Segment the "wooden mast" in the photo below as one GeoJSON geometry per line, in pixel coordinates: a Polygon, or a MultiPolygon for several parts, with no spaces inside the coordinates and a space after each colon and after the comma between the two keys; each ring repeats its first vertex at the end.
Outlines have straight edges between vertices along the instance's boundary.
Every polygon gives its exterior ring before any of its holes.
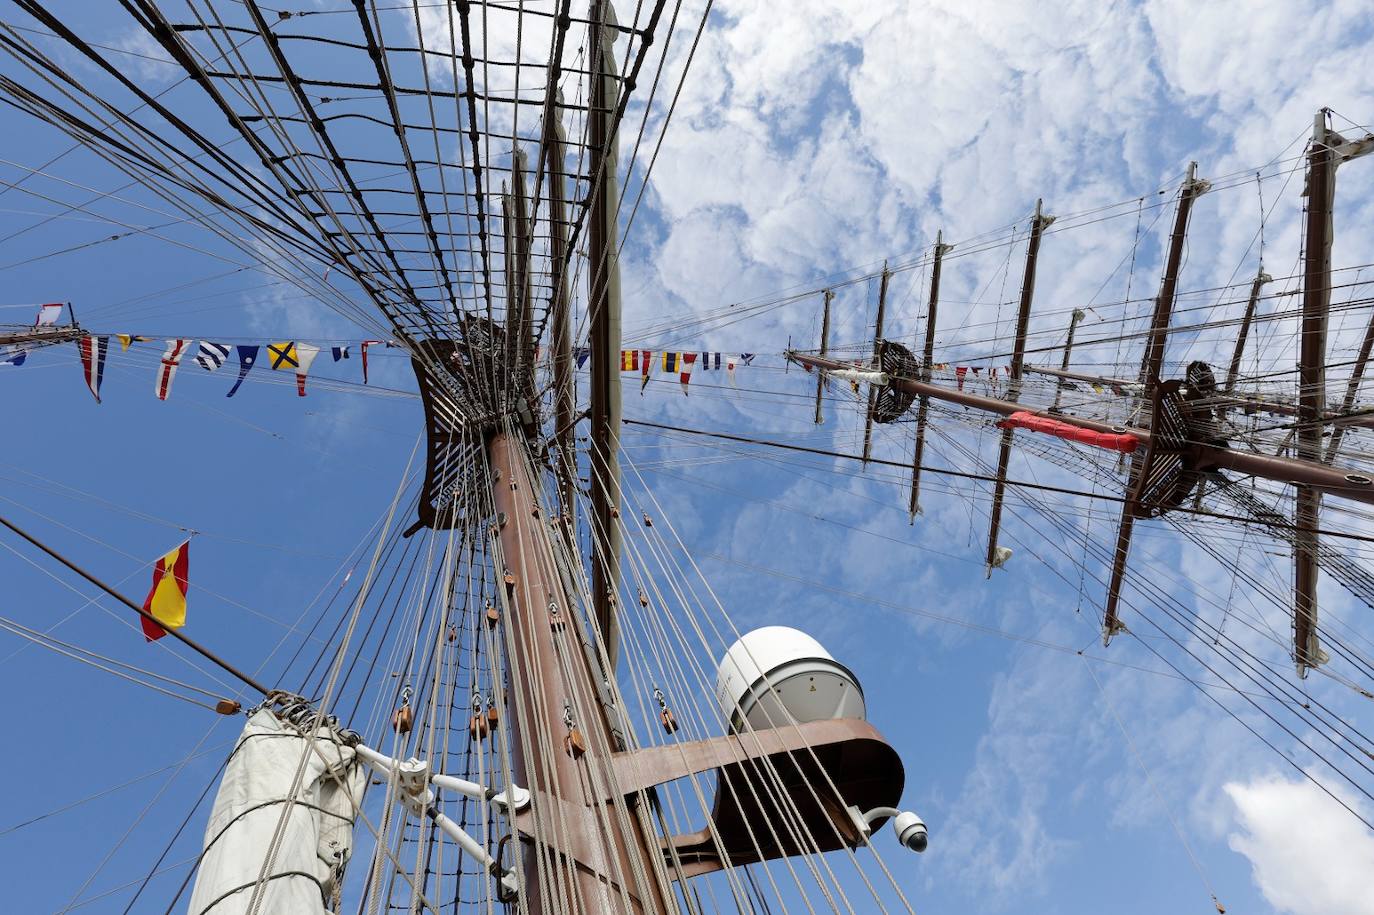
{"type": "Polygon", "coordinates": [[[513,205],[514,233],[514,275],[507,280],[514,280],[515,319],[513,323],[516,329],[518,346],[515,365],[519,377],[532,379],[534,371],[533,306],[531,291],[530,260],[531,237],[528,195],[526,184],[527,158],[523,150],[517,146],[512,149],[512,168],[510,196],[513,205]]]}
{"type": "MultiPolygon", "coordinates": [[[[1323,414],[1325,410],[1325,361],[1330,288],[1330,253],[1336,155],[1333,147],[1341,138],[1327,127],[1325,108],[1316,113],[1308,154],[1306,223],[1304,241],[1304,285],[1299,352],[1297,450],[1299,459],[1319,461],[1322,457],[1323,414]]],[[[1293,658],[1298,675],[1305,678],[1308,669],[1321,663],[1322,655],[1317,636],[1319,519],[1322,494],[1312,486],[1298,485],[1295,500],[1293,658]]]]}
{"type": "MultiPolygon", "coordinates": [[[[1027,249],[1007,391],[1007,400],[1018,400],[1020,395],[1026,336],[1033,297],[1038,255],[1043,229],[1053,222],[1054,217],[1042,215],[1043,200],[1038,199],[1031,226],[1027,249]]],[[[1002,432],[991,508],[989,533],[985,563],[986,576],[990,578],[992,570],[999,565],[997,553],[1001,517],[1014,430],[1006,427],[1002,432]]]]}
{"type": "MultiPolygon", "coordinates": [[[[1085,317],[1085,311],[1075,308],[1072,312],[1061,362],[1061,372],[1068,372],[1077,324],[1085,317]]],[[[1055,399],[1051,411],[1057,411],[1060,406],[1063,388],[1064,376],[1060,375],[1056,382],[1055,399]]]]}
{"type": "MultiPolygon", "coordinates": [[[[885,306],[890,277],[887,263],[885,260],[881,276],[873,342],[873,355],[877,369],[881,372],[881,351],[884,329],[885,306]]],[[[876,387],[870,385],[868,404],[866,414],[862,456],[865,463],[871,458],[873,418],[878,395],[876,387]]]]}
{"type": "Polygon", "coordinates": [[[1263,285],[1272,281],[1272,277],[1260,269],[1252,283],[1246,307],[1238,333],[1237,338],[1223,390],[1228,394],[1232,392],[1239,372],[1240,365],[1255,312],[1260,291],[1263,285]]]}
{"type": "Polygon", "coordinates": [[[628,810],[629,828],[605,829],[605,817],[614,824],[619,814],[602,796],[601,784],[608,779],[616,746],[609,709],[599,700],[602,674],[593,669],[582,643],[571,599],[557,570],[534,496],[536,490],[518,432],[496,431],[487,444],[491,489],[496,512],[500,558],[509,577],[503,587],[501,625],[510,628],[505,634],[515,727],[523,736],[511,742],[515,778],[532,792],[531,808],[515,822],[523,846],[535,839],[550,849],[524,848],[520,911],[540,915],[566,911],[650,913],[674,912],[661,876],[662,854],[638,807],[628,810]],[[580,750],[573,742],[575,729],[580,739],[580,750]]]}
{"type": "Polygon", "coordinates": [[[570,290],[563,267],[567,259],[567,224],[564,177],[565,138],[558,112],[561,108],[555,103],[545,114],[543,142],[546,162],[549,212],[552,299],[551,306],[552,367],[555,405],[555,436],[561,513],[569,543],[576,543],[576,457],[575,446],[576,398],[573,365],[570,290]]]}
{"type": "MultiPolygon", "coordinates": [[[[1374,135],[1352,144],[1327,126],[1327,109],[1320,109],[1314,117],[1312,141],[1308,151],[1307,210],[1304,243],[1304,287],[1299,354],[1299,424],[1297,430],[1297,451],[1299,459],[1323,461],[1322,441],[1326,406],[1325,381],[1326,340],[1330,298],[1331,250],[1336,168],[1342,162],[1374,150],[1374,135]]],[[[1319,521],[1322,493],[1314,487],[1300,484],[1296,491],[1294,557],[1294,660],[1299,677],[1326,659],[1317,637],[1319,521]]],[[[1369,334],[1347,392],[1347,400],[1352,403],[1368,356],[1369,334]]],[[[1333,431],[1333,448],[1340,444],[1333,431]]]]}
{"type": "MultiPolygon", "coordinates": [[[[934,342],[936,329],[942,262],[944,254],[952,249],[953,245],[945,245],[942,240],[942,230],[938,230],[934,248],[930,292],[927,311],[926,329],[921,367],[921,381],[929,383],[932,377],[934,342]]],[[[929,396],[924,394],[919,397],[909,505],[909,523],[914,523],[914,519],[919,510],[919,494],[920,472],[923,459],[926,426],[928,421],[929,396]]]]}
{"type": "Polygon", "coordinates": [[[620,575],[621,530],[620,523],[621,483],[618,458],[621,412],[620,366],[621,316],[617,215],[619,206],[618,169],[618,136],[612,133],[611,116],[619,101],[618,73],[613,56],[615,16],[609,0],[597,0],[590,34],[591,88],[588,116],[588,140],[592,156],[593,195],[589,232],[589,340],[591,353],[590,406],[590,492],[592,535],[591,551],[593,618],[606,643],[613,677],[618,655],[618,627],[615,605],[620,575]]]}
{"type": "MultiPolygon", "coordinates": [[[[1167,330],[1171,317],[1191,209],[1196,198],[1208,189],[1209,184],[1196,178],[1196,162],[1191,162],[1181,190],[1164,273],[1156,301],[1140,377],[1148,399],[1158,385],[1167,339],[1167,330]]],[[[1103,644],[1107,646],[1115,633],[1121,629],[1118,612],[1119,599],[1131,542],[1136,507],[1133,502],[1141,462],[1133,456],[1127,491],[1128,500],[1124,505],[1118,529],[1104,611],[1103,644]]],[[[1153,428],[1154,419],[1152,415],[1149,423],[1153,428]]]]}
{"type": "MultiPolygon", "coordinates": [[[[824,294],[822,327],[819,348],[819,353],[822,357],[827,354],[830,328],[831,304],[835,295],[831,289],[825,289],[824,294]]],[[[818,425],[824,423],[823,408],[823,397],[825,382],[824,373],[818,374],[815,402],[814,423],[818,425]]]]}

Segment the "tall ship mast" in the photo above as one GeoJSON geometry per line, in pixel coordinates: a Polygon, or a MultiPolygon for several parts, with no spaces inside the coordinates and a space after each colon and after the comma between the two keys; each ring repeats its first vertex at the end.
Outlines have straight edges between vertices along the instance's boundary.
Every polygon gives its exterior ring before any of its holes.
{"type": "Polygon", "coordinates": [[[679,315],[644,300],[646,262],[669,253],[656,179],[683,95],[720,74],[695,60],[713,4],[628,3],[125,0],[87,22],[84,7],[17,0],[1,31],[0,98],[47,141],[1,189],[57,210],[22,215],[10,258],[54,293],[0,314],[0,379],[35,416],[58,398],[41,380],[63,373],[99,446],[76,462],[94,481],[124,460],[163,480],[122,494],[44,467],[10,465],[0,519],[6,576],[36,578],[85,602],[65,617],[9,607],[0,625],[29,659],[123,691],[106,700],[34,681],[74,746],[53,761],[43,807],[0,829],[0,840],[89,819],[85,808],[154,778],[161,787],[117,829],[89,829],[101,851],[47,876],[59,910],[231,913],[515,913],[916,912],[932,882],[927,846],[977,858],[965,823],[940,821],[936,771],[963,750],[926,738],[964,699],[940,686],[938,629],[1063,657],[1086,674],[1169,824],[1206,909],[1228,908],[1118,711],[1127,677],[1188,695],[1363,834],[1374,817],[1374,746],[1359,715],[1374,692],[1368,629],[1374,412],[1362,383],[1374,341],[1367,263],[1341,259],[1339,174],[1369,169],[1374,133],[1326,108],[1265,165],[1213,174],[1199,161],[1134,199],[1010,204],[1002,229],[931,228],[912,252],[881,251],[849,269],[679,315]],[[1190,251],[1208,207],[1254,207],[1257,233],[1225,284],[1204,283],[1190,251]],[[146,294],[110,302],[61,293],[65,259],[139,245],[139,256],[105,255],[113,286],[133,270],[146,294]],[[319,538],[277,542],[273,517],[306,510],[327,484],[350,505],[319,538]],[[1099,236],[1121,260],[1109,274],[1063,286],[1099,236]],[[153,710],[169,703],[200,741],[171,748],[153,710]],[[38,239],[59,218],[100,224],[94,241],[38,239]],[[1030,629],[1015,607],[1066,599],[1061,618],[1030,629]],[[222,295],[239,296],[251,318],[229,333],[223,321],[222,295]],[[364,462],[327,423],[373,437],[364,462]],[[222,450],[214,475],[185,460],[194,448],[222,450]],[[235,582],[282,598],[257,607],[238,600],[235,582]],[[152,771],[121,783],[113,761],[152,771]],[[265,493],[257,510],[236,500],[255,486],[265,493]],[[802,504],[771,494],[783,479],[802,504]],[[83,747],[82,715],[100,718],[83,747]]]}

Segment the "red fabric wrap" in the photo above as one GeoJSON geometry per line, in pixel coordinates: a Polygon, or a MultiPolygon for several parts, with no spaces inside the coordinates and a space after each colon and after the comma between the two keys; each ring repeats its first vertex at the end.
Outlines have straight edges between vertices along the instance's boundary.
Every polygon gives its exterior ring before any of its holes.
{"type": "Polygon", "coordinates": [[[1001,428],[1022,428],[1055,436],[1069,441],[1101,448],[1125,454],[1135,452],[1140,440],[1127,433],[1105,433],[1083,428],[1070,423],[1020,410],[996,424],[1001,428]]]}

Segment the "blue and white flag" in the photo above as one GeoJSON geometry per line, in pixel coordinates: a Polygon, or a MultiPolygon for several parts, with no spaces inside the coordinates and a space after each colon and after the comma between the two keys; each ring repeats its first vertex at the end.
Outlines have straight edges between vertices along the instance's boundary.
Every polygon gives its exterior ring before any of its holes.
{"type": "Polygon", "coordinates": [[[574,347],[574,356],[577,368],[581,369],[589,359],[591,351],[589,347],[574,347]]]}
{"type": "Polygon", "coordinates": [[[700,365],[703,370],[719,370],[721,367],[721,354],[718,352],[713,353],[709,352],[702,352],[700,365]]]}
{"type": "Polygon", "coordinates": [[[751,365],[756,354],[752,353],[741,353],[739,355],[741,364],[747,366],[751,365]]]}
{"type": "Polygon", "coordinates": [[[199,345],[198,353],[194,361],[207,371],[212,372],[222,366],[226,359],[230,350],[228,345],[202,341],[199,345]]]}
{"type": "Polygon", "coordinates": [[[258,356],[259,346],[253,345],[249,346],[241,345],[236,347],[239,363],[239,373],[236,381],[225,397],[232,397],[236,393],[254,364],[258,356]]]}
{"type": "Polygon", "coordinates": [[[345,345],[346,346],[335,346],[331,347],[331,350],[333,361],[337,362],[343,359],[350,359],[349,346],[345,345]]]}
{"type": "Polygon", "coordinates": [[[16,345],[10,345],[6,346],[0,346],[0,366],[22,366],[27,358],[28,350],[22,346],[16,345]]]}

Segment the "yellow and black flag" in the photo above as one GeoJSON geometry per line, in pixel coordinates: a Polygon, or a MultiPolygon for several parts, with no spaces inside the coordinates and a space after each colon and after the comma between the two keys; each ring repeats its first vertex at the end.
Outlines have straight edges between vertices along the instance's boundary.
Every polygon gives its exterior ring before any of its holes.
{"type": "Polygon", "coordinates": [[[268,352],[270,367],[275,370],[296,370],[299,366],[299,357],[295,341],[284,342],[268,344],[267,348],[268,352]]]}

